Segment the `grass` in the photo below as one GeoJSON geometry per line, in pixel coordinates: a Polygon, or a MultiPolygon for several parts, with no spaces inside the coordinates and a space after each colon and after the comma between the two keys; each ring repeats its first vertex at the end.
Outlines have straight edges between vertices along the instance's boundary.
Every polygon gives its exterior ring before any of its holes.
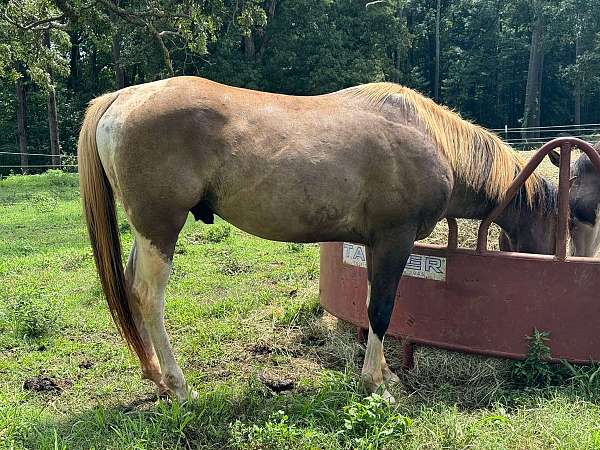
{"type": "MultiPolygon", "coordinates": [[[[554,368],[531,361],[521,367],[510,361],[465,355],[426,348],[417,348],[414,369],[401,375],[402,383],[393,390],[399,404],[388,405],[376,395],[366,398],[357,381],[364,353],[352,328],[323,312],[318,303],[318,246],[277,243],[255,238],[222,222],[209,227],[189,220],[177,244],[172,280],[168,287],[166,316],[175,351],[190,383],[200,392],[199,399],[183,405],[157,400],[152,384],[140,379],[137,363],[121,342],[102,299],[81,217],[76,175],[53,171],[44,175],[8,177],[0,182],[0,448],[33,449],[157,449],[166,448],[239,449],[351,449],[405,448],[410,449],[487,448],[491,449],[600,448],[600,415],[597,374],[599,366],[554,368]],[[276,395],[260,380],[293,380],[292,391],[276,395]],[[522,380],[542,369],[557,375],[543,385],[524,384],[522,380]],[[34,383],[42,390],[27,389],[34,383]]],[[[388,359],[393,368],[400,368],[400,343],[386,342],[388,359]]],[[[131,244],[131,232],[123,218],[119,226],[127,254],[131,244]]],[[[467,245],[474,227],[462,223],[463,245],[467,245]]]]}

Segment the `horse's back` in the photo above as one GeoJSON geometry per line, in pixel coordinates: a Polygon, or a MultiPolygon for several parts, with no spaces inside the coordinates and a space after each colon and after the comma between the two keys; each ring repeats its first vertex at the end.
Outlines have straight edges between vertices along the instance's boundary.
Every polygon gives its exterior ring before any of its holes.
{"type": "Polygon", "coordinates": [[[437,220],[448,192],[448,170],[429,138],[413,127],[391,122],[375,111],[357,108],[338,96],[294,97],[235,88],[194,77],[180,77],[125,89],[101,119],[97,133],[99,151],[112,184],[116,186],[127,209],[142,222],[156,221],[159,214],[182,215],[202,204],[201,215],[207,217],[214,212],[247,231],[271,239],[305,241],[339,239],[363,240],[377,221],[404,221],[423,216],[421,210],[434,207],[433,220],[437,220]]]}

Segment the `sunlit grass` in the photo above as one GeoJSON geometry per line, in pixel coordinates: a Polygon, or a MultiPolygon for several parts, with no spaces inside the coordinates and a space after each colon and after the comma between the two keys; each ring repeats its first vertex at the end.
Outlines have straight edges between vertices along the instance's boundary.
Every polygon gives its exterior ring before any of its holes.
{"type": "MultiPolygon", "coordinates": [[[[357,380],[365,350],[357,343],[355,331],[323,312],[318,303],[318,246],[278,243],[257,239],[220,221],[212,228],[190,220],[181,234],[176,251],[172,279],[167,290],[167,322],[177,356],[191,384],[200,394],[199,399],[184,405],[156,400],[153,385],[140,379],[137,363],[125,348],[112,323],[100,290],[81,217],[76,175],[54,172],[40,176],[13,176],[0,182],[0,447],[37,449],[88,448],[152,449],[163,448],[251,449],[452,448],[600,448],[600,413],[589,375],[578,372],[577,382],[544,388],[517,387],[511,378],[512,362],[469,356],[423,348],[417,349],[415,369],[402,375],[402,384],[392,390],[399,402],[392,406],[382,404],[374,397],[366,399],[357,380]],[[293,380],[293,391],[275,395],[259,380],[259,372],[271,378],[293,380]],[[49,377],[60,389],[50,392],[25,390],[24,382],[35,377],[49,377]]],[[[388,341],[388,360],[396,370],[400,365],[400,344],[388,341]]],[[[126,255],[131,245],[131,233],[122,215],[120,225],[126,255]]]]}

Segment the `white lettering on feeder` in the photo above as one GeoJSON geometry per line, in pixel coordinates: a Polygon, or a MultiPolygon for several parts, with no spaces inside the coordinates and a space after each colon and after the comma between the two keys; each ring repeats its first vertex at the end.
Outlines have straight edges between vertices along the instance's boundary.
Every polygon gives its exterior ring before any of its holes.
{"type": "MultiPolygon", "coordinates": [[[[407,262],[403,275],[408,276],[433,280],[440,281],[445,281],[446,277],[446,258],[428,255],[411,254],[407,262]]],[[[348,265],[366,268],[366,251],[363,245],[348,243],[343,243],[343,263],[348,265]]]]}

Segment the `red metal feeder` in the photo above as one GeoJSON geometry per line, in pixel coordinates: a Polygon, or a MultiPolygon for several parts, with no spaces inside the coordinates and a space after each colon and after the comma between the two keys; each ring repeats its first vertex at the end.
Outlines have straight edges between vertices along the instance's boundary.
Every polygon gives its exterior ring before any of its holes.
{"type": "MultiPolygon", "coordinates": [[[[464,352],[519,359],[525,357],[527,350],[526,336],[531,335],[534,328],[550,332],[550,346],[553,359],[581,363],[600,360],[600,260],[566,256],[570,156],[572,148],[577,147],[588,155],[600,172],[600,156],[587,142],[574,138],[558,138],[544,145],[530,160],[508,190],[504,203],[498,206],[480,225],[476,250],[457,248],[458,227],[455,220],[449,219],[448,247],[417,244],[406,268],[397,295],[388,335],[404,339],[404,366],[412,366],[412,351],[415,343],[464,352]],[[523,183],[549,152],[558,146],[561,150],[558,222],[555,255],[537,255],[491,251],[487,250],[488,227],[506,206],[523,183]]],[[[363,330],[368,328],[366,304],[367,278],[363,246],[350,243],[326,243],[321,245],[320,276],[320,296],[322,306],[333,315],[351,323],[363,330]]]]}

